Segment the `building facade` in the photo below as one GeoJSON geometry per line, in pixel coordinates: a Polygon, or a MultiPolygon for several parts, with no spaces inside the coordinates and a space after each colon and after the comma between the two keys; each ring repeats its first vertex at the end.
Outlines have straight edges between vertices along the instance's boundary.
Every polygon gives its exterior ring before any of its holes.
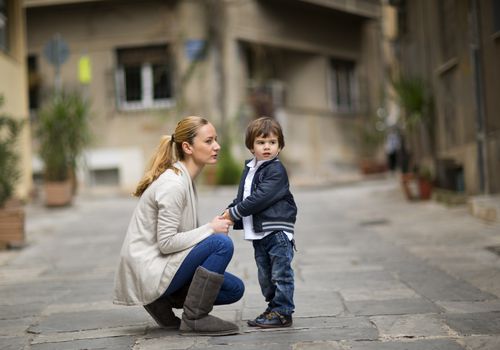
{"type": "Polygon", "coordinates": [[[493,0],[480,1],[472,0],[465,1],[455,0],[438,1],[424,0],[397,0],[388,2],[398,10],[398,35],[395,45],[399,63],[399,72],[402,76],[417,77],[425,81],[430,93],[434,97],[430,133],[421,132],[414,136],[412,142],[414,158],[417,163],[433,163],[439,186],[452,190],[469,194],[500,193],[500,101],[497,97],[500,86],[500,2],[493,0]]]}
{"type": "Polygon", "coordinates": [[[0,0],[0,94],[4,99],[4,104],[1,109],[0,113],[25,121],[18,144],[20,160],[19,169],[21,172],[21,177],[17,187],[16,194],[22,199],[27,199],[30,193],[32,184],[31,175],[31,142],[28,107],[27,86],[27,80],[25,60],[26,55],[25,24],[25,13],[21,1],[11,0],[0,0]]]}
{"type": "Polygon", "coordinates": [[[94,142],[87,152],[85,182],[92,184],[117,184],[127,192],[134,186],[162,134],[171,133],[180,118],[187,115],[204,115],[217,126],[223,146],[231,143],[233,153],[239,160],[250,156],[243,146],[243,132],[247,123],[256,116],[267,115],[275,117],[283,124],[287,141],[282,157],[295,181],[315,182],[333,179],[358,172],[358,126],[380,106],[384,75],[380,38],[381,7],[378,1],[296,0],[291,1],[275,0],[144,0],[102,1],[25,0],[28,29],[28,60],[33,83],[30,87],[30,106],[34,117],[55,84],[55,68],[46,58],[47,45],[56,35],[63,40],[69,51],[67,59],[60,67],[60,78],[65,89],[79,89],[92,102],[94,142]]]}

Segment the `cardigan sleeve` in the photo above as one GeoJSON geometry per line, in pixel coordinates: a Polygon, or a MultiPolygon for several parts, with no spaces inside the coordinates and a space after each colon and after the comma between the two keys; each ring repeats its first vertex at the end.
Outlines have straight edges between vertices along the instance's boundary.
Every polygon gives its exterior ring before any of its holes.
{"type": "Polygon", "coordinates": [[[162,184],[161,189],[157,192],[155,197],[158,207],[157,232],[157,239],[160,251],[164,254],[170,254],[184,250],[193,246],[209,236],[214,232],[208,223],[204,225],[194,229],[182,232],[178,231],[185,207],[188,205],[188,194],[185,186],[182,182],[170,181],[168,183],[162,184]]]}

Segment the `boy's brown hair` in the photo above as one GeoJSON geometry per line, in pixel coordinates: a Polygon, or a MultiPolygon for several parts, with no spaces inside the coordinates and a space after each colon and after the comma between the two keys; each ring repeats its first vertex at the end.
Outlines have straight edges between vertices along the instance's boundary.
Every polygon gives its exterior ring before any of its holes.
{"type": "Polygon", "coordinates": [[[248,149],[251,150],[253,149],[254,142],[257,137],[267,137],[271,134],[277,136],[280,149],[284,149],[285,143],[283,133],[280,124],[275,120],[269,117],[261,117],[251,122],[248,126],[246,131],[245,144],[248,149]]]}

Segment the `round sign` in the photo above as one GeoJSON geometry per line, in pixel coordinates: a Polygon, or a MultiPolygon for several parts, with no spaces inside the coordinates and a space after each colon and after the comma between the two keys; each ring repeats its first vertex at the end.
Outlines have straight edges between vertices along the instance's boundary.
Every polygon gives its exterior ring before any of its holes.
{"type": "Polygon", "coordinates": [[[66,62],[69,56],[69,48],[65,41],[64,41],[60,35],[56,35],[44,46],[44,54],[48,61],[55,66],[59,66],[66,62]]]}

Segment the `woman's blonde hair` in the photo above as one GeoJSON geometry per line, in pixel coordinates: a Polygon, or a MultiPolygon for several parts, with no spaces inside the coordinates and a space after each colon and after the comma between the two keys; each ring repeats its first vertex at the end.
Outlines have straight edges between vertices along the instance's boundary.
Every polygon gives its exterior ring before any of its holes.
{"type": "Polygon", "coordinates": [[[153,182],[164,172],[168,169],[172,169],[178,174],[179,170],[172,165],[177,161],[185,159],[185,155],[182,149],[182,145],[185,141],[191,145],[200,128],[210,123],[206,119],[196,116],[190,116],[184,118],[178,122],[174,134],[162,136],[159,146],[151,159],[148,167],[143,177],[139,183],[133,195],[139,197],[149,186],[153,182]]]}

